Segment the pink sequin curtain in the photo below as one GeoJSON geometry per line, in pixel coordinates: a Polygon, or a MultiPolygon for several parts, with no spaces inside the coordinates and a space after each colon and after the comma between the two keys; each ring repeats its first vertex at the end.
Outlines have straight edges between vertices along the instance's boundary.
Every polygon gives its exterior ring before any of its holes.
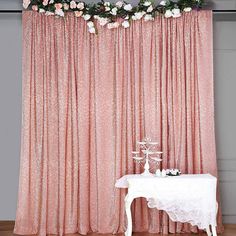
{"type": "MultiPolygon", "coordinates": [[[[137,21],[132,23],[129,29],[122,28],[111,30],[98,26],[98,35],[88,34],[86,22],[69,14],[63,19],[31,12],[23,12],[23,111],[22,144],[19,195],[15,233],[20,234],[38,234],[42,236],[49,234],[80,233],[85,234],[89,232],[108,233],[124,232],[125,226],[124,202],[125,190],[116,190],[114,186],[116,180],[126,173],[138,173],[141,168],[133,163],[131,152],[135,147],[135,142],[146,136],[159,140],[163,151],[163,167],[179,167],[183,173],[206,173],[217,174],[214,131],[212,36],[212,15],[210,11],[194,11],[176,19],[165,19],[159,16],[152,22],[137,21]]],[[[145,201],[137,200],[133,207],[134,231],[164,232],[197,231],[187,224],[177,224],[170,221],[166,214],[161,214],[156,210],[148,210],[145,201]]]]}

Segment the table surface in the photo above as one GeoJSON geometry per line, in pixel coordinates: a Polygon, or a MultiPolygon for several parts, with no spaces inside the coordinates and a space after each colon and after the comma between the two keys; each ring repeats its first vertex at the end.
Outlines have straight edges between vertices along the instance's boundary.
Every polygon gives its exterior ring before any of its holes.
{"type": "Polygon", "coordinates": [[[148,179],[148,182],[165,182],[165,183],[178,181],[178,183],[181,179],[181,183],[183,181],[206,181],[206,180],[215,181],[218,179],[210,174],[183,174],[179,176],[174,176],[158,177],[154,175],[152,176],[143,176],[139,174],[131,174],[129,175],[125,175],[116,181],[116,182],[115,186],[118,188],[127,188],[129,187],[129,183],[128,182],[133,179],[135,179],[136,182],[141,182],[145,181],[145,183],[148,179]]]}

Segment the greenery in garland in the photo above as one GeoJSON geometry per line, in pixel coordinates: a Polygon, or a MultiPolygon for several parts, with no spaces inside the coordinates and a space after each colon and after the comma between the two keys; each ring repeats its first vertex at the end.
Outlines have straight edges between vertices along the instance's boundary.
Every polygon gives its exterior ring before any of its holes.
{"type": "Polygon", "coordinates": [[[139,20],[142,18],[146,21],[152,20],[157,16],[161,14],[168,18],[172,17],[176,18],[181,16],[182,12],[189,12],[195,9],[199,9],[203,6],[204,0],[163,0],[156,4],[151,0],[141,0],[136,6],[132,6],[131,4],[124,1],[120,1],[113,3],[107,1],[103,1],[96,3],[91,3],[89,4],[81,1],[73,0],[24,0],[23,4],[24,8],[48,15],[54,15],[64,17],[65,12],[74,12],[76,17],[83,17],[87,21],[88,29],[90,33],[96,33],[94,22],[96,19],[100,25],[108,27],[109,29],[116,28],[120,26],[127,28],[130,26],[130,21],[135,20],[139,20]],[[118,18],[122,18],[124,22],[120,23],[117,20],[118,18]]]}

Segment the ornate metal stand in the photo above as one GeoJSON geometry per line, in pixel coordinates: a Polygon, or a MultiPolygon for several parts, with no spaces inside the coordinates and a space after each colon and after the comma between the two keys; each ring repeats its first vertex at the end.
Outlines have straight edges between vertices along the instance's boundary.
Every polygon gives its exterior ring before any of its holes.
{"type": "Polygon", "coordinates": [[[155,142],[150,139],[151,138],[146,138],[141,141],[139,141],[138,140],[137,145],[141,151],[134,151],[132,152],[133,156],[133,159],[138,163],[140,163],[145,162],[144,169],[144,173],[143,171],[142,175],[147,176],[153,176],[152,172],[151,174],[150,171],[150,164],[148,163],[152,162],[158,165],[162,160],[160,157],[163,152],[159,151],[156,151],[158,144],[158,142],[155,142]]]}

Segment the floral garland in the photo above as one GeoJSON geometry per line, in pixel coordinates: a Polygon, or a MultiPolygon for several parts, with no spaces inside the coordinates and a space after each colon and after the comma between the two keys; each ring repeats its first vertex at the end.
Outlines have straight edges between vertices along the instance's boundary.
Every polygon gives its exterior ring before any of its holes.
{"type": "Polygon", "coordinates": [[[101,26],[105,26],[110,29],[119,27],[120,26],[127,28],[129,27],[132,20],[139,20],[144,17],[144,21],[149,21],[154,20],[155,17],[162,14],[164,17],[168,18],[172,17],[176,18],[181,16],[182,12],[189,12],[193,9],[199,9],[202,7],[204,0],[163,0],[157,4],[155,4],[150,0],[142,0],[135,6],[133,6],[129,3],[123,1],[119,1],[115,3],[113,3],[106,1],[102,1],[97,3],[89,4],[81,1],[73,0],[24,0],[23,5],[24,8],[48,15],[54,15],[64,17],[65,12],[74,12],[76,17],[82,17],[87,23],[88,29],[90,33],[97,33],[94,22],[96,19],[101,26]],[[117,20],[118,18],[122,18],[123,20],[120,24],[117,20]]]}

